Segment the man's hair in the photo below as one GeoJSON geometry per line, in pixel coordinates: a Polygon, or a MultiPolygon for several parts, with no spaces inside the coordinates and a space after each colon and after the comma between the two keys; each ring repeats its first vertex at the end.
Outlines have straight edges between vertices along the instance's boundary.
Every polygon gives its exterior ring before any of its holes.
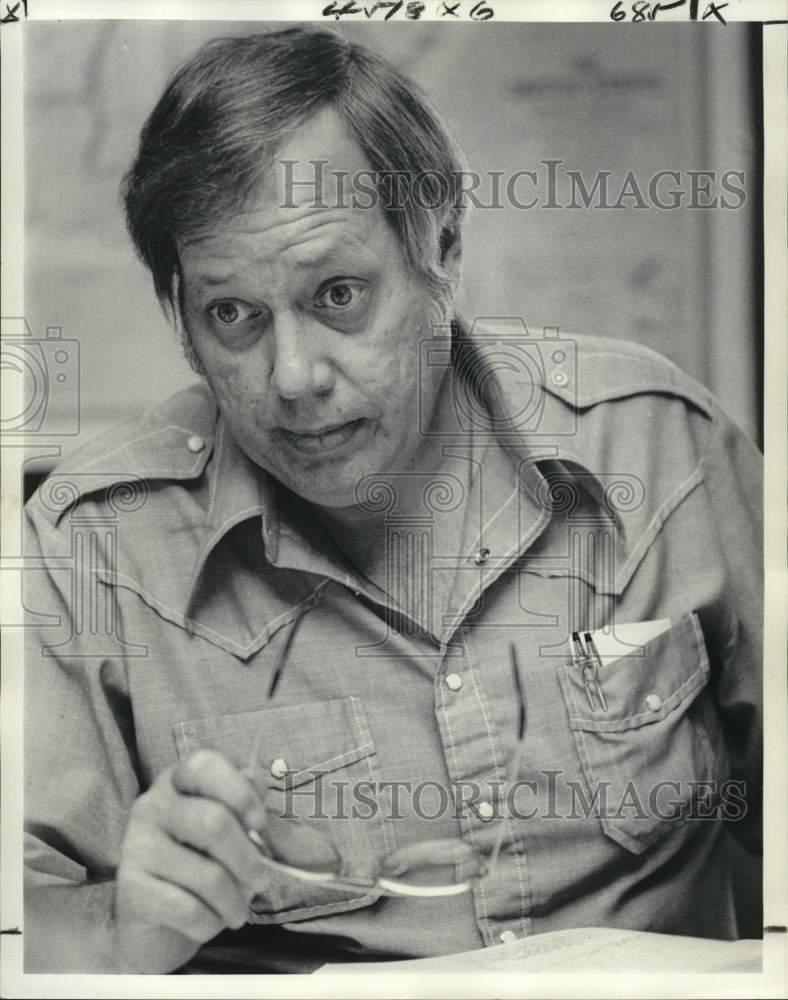
{"type": "Polygon", "coordinates": [[[174,291],[178,268],[178,244],[208,233],[241,210],[266,177],[278,148],[291,133],[324,107],[332,106],[363,151],[374,173],[381,206],[399,238],[405,259],[437,295],[447,290],[448,278],[441,265],[442,253],[458,238],[462,214],[462,155],[437,113],[417,87],[385,59],[334,31],[293,28],[252,35],[215,39],[204,46],[175,73],[142,130],[137,154],[122,184],[127,224],[138,255],[151,271],[159,302],[177,312],[174,291]],[[419,177],[420,198],[407,197],[398,206],[381,186],[394,172],[409,178],[419,177]]]}

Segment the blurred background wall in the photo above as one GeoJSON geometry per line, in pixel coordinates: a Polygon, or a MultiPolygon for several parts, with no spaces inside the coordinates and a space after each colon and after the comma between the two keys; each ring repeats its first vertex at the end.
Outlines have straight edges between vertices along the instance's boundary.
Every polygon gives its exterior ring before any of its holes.
{"type": "MultiPolygon", "coordinates": [[[[729,413],[757,441],[760,434],[762,333],[760,289],[759,28],[745,25],[638,25],[390,24],[346,27],[349,34],[388,55],[423,86],[447,116],[473,170],[511,173],[531,169],[544,176],[546,159],[563,161],[556,170],[579,170],[589,187],[596,171],[607,170],[614,203],[629,170],[643,189],[658,170],[680,171],[685,194],[691,183],[686,171],[743,171],[746,201],[738,210],[636,208],[632,197],[624,210],[509,208],[472,211],[465,234],[463,303],[466,316],[522,316],[534,333],[544,324],[572,332],[634,339],[661,351],[716,393],[729,413]]],[[[194,379],[125,235],[117,185],[133,154],[139,130],[173,68],[207,38],[259,29],[244,23],[110,22],[26,23],[25,51],[26,319],[32,338],[46,339],[47,330],[79,346],[79,433],[75,433],[71,373],[60,390],[52,380],[51,405],[37,443],[55,442],[63,455],[107,425],[133,416],[194,379]]],[[[744,936],[760,936],[759,866],[737,850],[735,857],[741,927],[744,936]]],[[[29,483],[45,472],[51,457],[28,462],[29,483]]],[[[57,350],[53,342],[42,355],[44,368],[57,350]]],[[[66,366],[75,362],[74,348],[66,343],[66,366]]],[[[533,190],[523,185],[519,197],[529,200],[533,190]]],[[[568,202],[565,188],[556,200],[568,202]]]]}
{"type": "MultiPolygon", "coordinates": [[[[647,31],[624,25],[448,23],[341,25],[348,33],[387,54],[426,89],[448,118],[474,170],[511,173],[525,169],[538,171],[541,203],[547,202],[545,160],[558,160],[557,176],[578,169],[590,188],[596,171],[608,171],[613,203],[629,170],[644,192],[657,170],[680,170],[687,204],[691,170],[744,171],[747,201],[739,210],[638,207],[630,196],[624,209],[475,209],[469,219],[465,238],[463,303],[467,316],[522,316],[533,331],[546,324],[568,331],[634,339],[658,349],[717,393],[730,414],[755,439],[759,438],[760,284],[753,247],[759,209],[757,170],[759,138],[753,111],[758,85],[751,26],[650,25],[647,31]]],[[[124,230],[117,185],[133,153],[138,132],[174,66],[211,36],[257,30],[245,23],[106,21],[26,24],[26,319],[34,336],[43,338],[49,325],[80,342],[80,435],[61,441],[65,452],[109,423],[130,417],[193,379],[157,305],[147,275],[134,258],[124,230]]],[[[526,179],[516,191],[527,202],[535,192],[526,179]]],[[[565,178],[556,200],[569,202],[565,178]]],[[[660,187],[667,203],[670,179],[660,187]]]]}

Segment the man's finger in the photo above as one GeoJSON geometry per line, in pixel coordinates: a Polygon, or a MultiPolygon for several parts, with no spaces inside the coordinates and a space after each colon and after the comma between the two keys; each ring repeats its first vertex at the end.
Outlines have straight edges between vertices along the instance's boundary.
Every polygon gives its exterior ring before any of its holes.
{"type": "Polygon", "coordinates": [[[236,814],[230,811],[222,802],[193,795],[181,795],[173,808],[169,809],[160,821],[163,830],[178,841],[206,854],[224,866],[240,885],[259,890],[265,884],[267,877],[258,849],[247,836],[246,829],[236,814]]]}
{"type": "Polygon", "coordinates": [[[197,897],[218,916],[226,927],[239,928],[248,921],[248,906],[253,894],[236,881],[226,868],[217,861],[160,834],[147,856],[147,871],[154,876],[178,886],[197,897]]]}
{"type": "Polygon", "coordinates": [[[199,897],[180,886],[147,872],[140,871],[128,878],[124,890],[126,895],[133,898],[126,902],[126,906],[131,906],[137,918],[147,921],[150,925],[168,928],[193,941],[197,944],[201,944],[217,935],[223,928],[222,918],[199,897]]]}
{"type": "Polygon", "coordinates": [[[253,783],[222,755],[212,750],[199,750],[174,768],[171,775],[172,784],[176,791],[186,795],[194,795],[215,800],[228,807],[245,827],[255,829],[261,828],[265,822],[265,809],[262,799],[253,783]]]}

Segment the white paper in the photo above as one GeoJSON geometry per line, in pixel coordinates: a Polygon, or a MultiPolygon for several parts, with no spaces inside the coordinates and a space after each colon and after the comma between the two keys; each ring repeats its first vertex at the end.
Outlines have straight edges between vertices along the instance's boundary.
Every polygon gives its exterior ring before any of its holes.
{"type": "Polygon", "coordinates": [[[377,963],[327,964],[317,973],[424,972],[448,972],[469,971],[572,973],[662,972],[668,971],[672,973],[761,972],[762,940],[723,941],[644,932],[598,928],[581,928],[536,935],[488,948],[431,958],[377,963]]]}
{"type": "Polygon", "coordinates": [[[671,618],[623,623],[616,623],[606,629],[595,630],[590,633],[601,660],[606,665],[624,656],[639,652],[641,647],[671,627],[671,618]]]}

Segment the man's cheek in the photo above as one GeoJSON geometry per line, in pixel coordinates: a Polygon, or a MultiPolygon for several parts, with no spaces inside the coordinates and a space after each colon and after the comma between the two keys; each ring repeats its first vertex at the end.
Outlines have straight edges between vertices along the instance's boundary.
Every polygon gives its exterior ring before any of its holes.
{"type": "Polygon", "coordinates": [[[234,397],[237,399],[239,393],[237,383],[233,389],[233,376],[228,372],[214,368],[207,371],[206,378],[210,388],[217,402],[224,411],[230,408],[234,397]]]}
{"type": "Polygon", "coordinates": [[[257,425],[265,425],[266,401],[266,391],[264,383],[256,383],[236,365],[225,365],[213,371],[208,378],[210,387],[221,409],[225,413],[236,428],[250,434],[257,425]]]}
{"type": "Polygon", "coordinates": [[[248,367],[242,366],[236,358],[214,358],[210,359],[208,370],[208,377],[212,387],[221,397],[232,398],[243,397],[247,395],[249,378],[248,367]]]}

